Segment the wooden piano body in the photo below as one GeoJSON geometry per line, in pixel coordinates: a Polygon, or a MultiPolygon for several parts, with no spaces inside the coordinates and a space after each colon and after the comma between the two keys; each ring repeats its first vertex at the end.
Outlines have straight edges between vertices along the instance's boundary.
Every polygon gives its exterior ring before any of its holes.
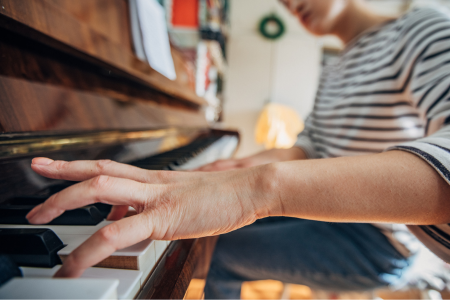
{"type": "MultiPolygon", "coordinates": [[[[96,159],[107,158],[128,161],[167,152],[186,145],[202,137],[234,135],[238,133],[210,129],[201,108],[207,103],[192,91],[181,55],[174,49],[172,53],[177,71],[177,80],[171,81],[152,69],[147,63],[138,59],[133,53],[127,0],[0,0],[0,205],[6,200],[22,194],[32,195],[53,182],[33,174],[29,166],[32,157],[44,155],[56,159],[96,159]]],[[[172,241],[135,297],[160,299],[182,298],[193,276],[205,278],[217,238],[211,237],[204,239],[172,241]]]]}

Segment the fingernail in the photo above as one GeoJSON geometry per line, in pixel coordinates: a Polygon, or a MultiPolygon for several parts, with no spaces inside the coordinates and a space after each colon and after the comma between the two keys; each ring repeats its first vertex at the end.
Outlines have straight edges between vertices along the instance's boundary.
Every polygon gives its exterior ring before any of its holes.
{"type": "Polygon", "coordinates": [[[37,206],[32,209],[26,216],[27,220],[31,221],[32,218],[33,220],[33,218],[41,208],[42,206],[42,204],[41,204],[37,206]]]}
{"type": "Polygon", "coordinates": [[[32,164],[41,165],[45,166],[50,164],[55,161],[53,160],[48,158],[40,157],[39,158],[35,158],[32,160],[32,164]]]}

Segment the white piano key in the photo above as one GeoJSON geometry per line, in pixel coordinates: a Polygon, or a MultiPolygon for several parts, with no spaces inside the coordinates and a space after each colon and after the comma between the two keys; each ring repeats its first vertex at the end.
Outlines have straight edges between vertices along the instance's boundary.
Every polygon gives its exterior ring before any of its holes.
{"type": "Polygon", "coordinates": [[[155,241],[155,261],[157,262],[160,258],[166,249],[167,248],[167,244],[166,241],[156,240],[155,241]]]}
{"type": "Polygon", "coordinates": [[[220,144],[221,150],[219,156],[217,159],[227,159],[232,157],[236,150],[239,144],[239,139],[238,137],[233,135],[228,135],[230,136],[225,136],[224,139],[225,140],[221,146],[220,144]]]}
{"type": "Polygon", "coordinates": [[[3,299],[117,299],[117,288],[119,284],[119,280],[107,279],[63,279],[41,278],[13,278],[4,285],[0,287],[0,298],[3,299]]]}
{"type": "MultiPolygon", "coordinates": [[[[89,238],[92,235],[70,234],[69,235],[63,234],[57,235],[67,246],[58,252],[59,255],[67,255],[89,238]]],[[[111,255],[115,256],[141,256],[150,249],[150,244],[155,241],[149,239],[140,242],[134,245],[118,250],[111,255]]]]}
{"type": "Polygon", "coordinates": [[[0,224],[0,228],[10,228],[12,229],[17,228],[24,229],[43,228],[50,229],[55,232],[58,236],[61,235],[67,235],[71,234],[82,235],[91,235],[103,227],[104,227],[114,222],[105,220],[94,226],[79,226],[57,225],[18,225],[0,224]]]}
{"type": "Polygon", "coordinates": [[[154,262],[147,270],[143,271],[142,282],[142,287],[147,281],[149,276],[152,272],[156,266],[156,264],[159,260],[162,255],[167,248],[167,242],[171,243],[169,242],[171,241],[153,241],[152,245],[154,248],[154,262]]]}
{"type": "Polygon", "coordinates": [[[238,137],[229,135],[221,138],[215,142],[203,151],[190,159],[185,163],[178,166],[174,164],[170,164],[170,168],[173,170],[188,170],[195,169],[209,163],[211,163],[217,160],[230,158],[233,154],[238,144],[238,137]]]}
{"type": "MultiPolygon", "coordinates": [[[[111,269],[105,268],[88,268],[80,278],[109,279],[119,279],[119,284],[117,288],[118,299],[131,299],[135,297],[141,288],[141,278],[143,273],[139,271],[131,270],[111,269]]],[[[55,273],[60,269],[61,265],[58,265],[53,268],[43,268],[25,267],[21,267],[24,278],[52,278],[55,273]]]]}
{"type": "Polygon", "coordinates": [[[150,261],[146,263],[142,263],[142,269],[139,270],[143,273],[141,277],[141,287],[143,287],[147,280],[150,275],[154,269],[156,265],[155,254],[155,244],[153,241],[150,245],[150,251],[148,256],[144,257],[143,257],[139,260],[148,260],[150,261]]]}
{"type": "MultiPolygon", "coordinates": [[[[144,272],[150,272],[153,268],[156,262],[155,259],[155,251],[154,240],[148,239],[141,242],[126,248],[118,250],[111,255],[113,257],[128,257],[136,260],[137,269],[144,272]]],[[[90,235],[76,235],[72,234],[70,235],[58,235],[59,237],[66,246],[59,251],[58,250],[58,255],[63,257],[68,255],[80,245],[90,237],[90,235]]]]}

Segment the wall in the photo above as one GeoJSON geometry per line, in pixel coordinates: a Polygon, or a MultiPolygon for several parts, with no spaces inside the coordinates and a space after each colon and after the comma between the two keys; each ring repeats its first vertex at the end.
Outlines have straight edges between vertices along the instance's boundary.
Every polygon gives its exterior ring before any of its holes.
{"type": "Polygon", "coordinates": [[[290,105],[305,119],[311,109],[317,84],[320,67],[320,45],[319,40],[305,32],[296,19],[288,14],[286,9],[279,4],[277,0],[231,0],[230,7],[230,20],[231,26],[228,44],[228,66],[224,110],[224,120],[225,126],[238,128],[242,135],[241,147],[238,153],[238,157],[249,155],[263,149],[262,146],[257,145],[254,140],[254,127],[258,116],[265,103],[270,99],[275,102],[290,105]],[[259,21],[265,16],[274,12],[285,21],[286,29],[286,34],[279,40],[275,42],[269,41],[260,36],[258,29],[259,21]]]}

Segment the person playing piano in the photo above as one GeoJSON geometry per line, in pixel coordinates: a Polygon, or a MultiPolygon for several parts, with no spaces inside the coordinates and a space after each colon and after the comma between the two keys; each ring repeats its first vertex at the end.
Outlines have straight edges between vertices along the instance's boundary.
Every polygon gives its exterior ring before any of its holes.
{"type": "Polygon", "coordinates": [[[102,202],[114,205],[109,218],[119,221],[101,229],[71,254],[56,275],[60,277],[76,277],[120,248],[129,246],[149,237],[159,240],[172,240],[226,234],[220,237],[212,262],[205,291],[206,298],[239,298],[241,283],[248,280],[277,279],[284,282],[304,284],[317,288],[336,290],[367,290],[395,282],[413,259],[404,244],[394,238],[399,232],[392,224],[408,224],[411,231],[444,260],[450,261],[450,229],[447,225],[431,226],[450,223],[450,81],[450,19],[448,15],[430,8],[416,9],[397,19],[390,19],[374,14],[363,0],[285,0],[284,3],[309,32],[317,35],[334,34],[347,45],[336,62],[324,67],[314,108],[294,147],[286,150],[269,150],[247,158],[219,161],[192,172],[150,171],[110,161],[55,161],[45,158],[34,158],[32,169],[43,176],[81,182],[54,195],[29,213],[28,220],[34,224],[47,223],[65,211],[96,202],[102,202]],[[134,207],[139,214],[123,219],[129,206],[134,207]]]}

